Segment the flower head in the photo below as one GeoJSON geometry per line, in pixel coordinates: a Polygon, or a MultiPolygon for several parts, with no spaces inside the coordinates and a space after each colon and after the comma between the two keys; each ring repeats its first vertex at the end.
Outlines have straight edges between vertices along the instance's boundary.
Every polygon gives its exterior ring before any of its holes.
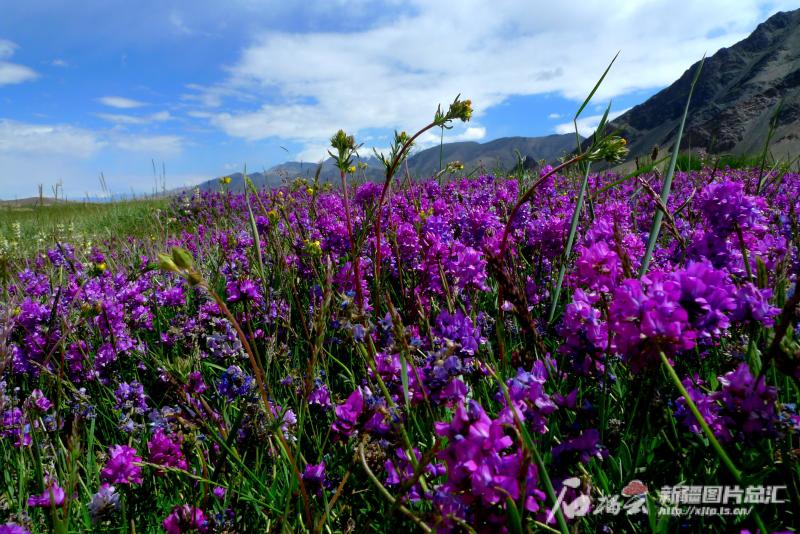
{"type": "Polygon", "coordinates": [[[141,484],[143,480],[141,476],[141,467],[137,464],[142,462],[142,458],[138,456],[135,449],[126,445],[114,445],[109,450],[109,458],[101,472],[101,480],[114,484],[141,484]]]}

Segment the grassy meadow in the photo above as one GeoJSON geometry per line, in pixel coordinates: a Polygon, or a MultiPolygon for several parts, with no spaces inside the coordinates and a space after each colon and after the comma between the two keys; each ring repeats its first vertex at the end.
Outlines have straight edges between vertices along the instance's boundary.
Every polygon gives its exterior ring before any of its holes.
{"type": "Polygon", "coordinates": [[[627,156],[626,141],[607,129],[605,117],[589,142],[554,165],[514,173],[405,180],[396,177],[418,135],[471,118],[471,102],[458,98],[413,135],[400,131],[380,161],[386,172],[382,184],[356,180],[356,139],[339,130],[330,140],[341,183],[295,180],[278,189],[230,192],[222,179],[217,192],[190,191],[157,201],[0,207],[0,534],[93,532],[106,533],[392,532],[761,532],[788,531],[800,522],[800,416],[797,410],[800,351],[797,334],[800,175],[789,166],[680,160],[676,151],[626,174],[593,168],[616,165],[627,156]]]}

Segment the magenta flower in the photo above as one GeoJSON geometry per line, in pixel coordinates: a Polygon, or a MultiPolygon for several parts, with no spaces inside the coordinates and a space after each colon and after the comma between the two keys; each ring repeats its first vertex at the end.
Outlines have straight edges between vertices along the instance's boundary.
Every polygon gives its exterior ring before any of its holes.
{"type": "Polygon", "coordinates": [[[186,504],[178,506],[175,506],[172,511],[162,523],[167,534],[180,534],[190,532],[195,532],[204,533],[208,531],[208,522],[202,509],[186,504]]]}
{"type": "MultiPolygon", "coordinates": [[[[188,469],[187,461],[182,451],[181,447],[183,439],[182,436],[173,439],[165,433],[163,429],[159,428],[155,432],[148,444],[149,456],[151,462],[162,466],[175,468],[184,470],[188,469]]],[[[157,474],[165,474],[162,470],[157,474]]]]}
{"type": "Polygon", "coordinates": [[[14,523],[9,522],[4,524],[0,525],[0,534],[30,534],[30,531],[23,527],[14,523]]]}
{"type": "Polygon", "coordinates": [[[53,407],[53,403],[46,397],[40,389],[36,389],[32,391],[30,396],[24,405],[30,410],[36,410],[40,412],[47,412],[53,407]]]}
{"type": "Polygon", "coordinates": [[[42,494],[30,496],[27,502],[28,506],[35,507],[50,508],[54,506],[59,507],[64,505],[66,501],[66,497],[65,490],[59,486],[56,480],[51,477],[47,477],[45,483],[45,490],[42,494]]]}
{"type": "Polygon", "coordinates": [[[448,446],[437,455],[446,462],[447,470],[447,480],[441,487],[435,500],[442,513],[454,513],[470,523],[505,521],[503,511],[507,495],[516,501],[523,495],[526,511],[537,512],[545,494],[537,488],[538,478],[535,464],[523,462],[523,451],[514,447],[515,442],[506,432],[506,426],[513,422],[507,418],[492,420],[475,400],[459,404],[450,423],[438,422],[434,424],[437,435],[448,438],[448,446]]]}
{"type": "Polygon", "coordinates": [[[575,290],[572,302],[566,307],[559,330],[560,335],[564,337],[564,342],[559,348],[559,353],[570,355],[573,370],[583,375],[595,373],[603,373],[604,369],[603,358],[609,344],[608,327],[601,317],[601,311],[594,306],[600,300],[598,295],[588,294],[579,288],[575,290]]]}
{"type": "Polygon", "coordinates": [[[355,430],[358,420],[362,413],[364,408],[364,400],[360,388],[357,388],[348,398],[346,402],[335,407],[334,411],[337,418],[332,425],[332,430],[348,438],[355,430]]]}
{"type": "Polygon", "coordinates": [[[303,480],[307,488],[318,495],[321,495],[322,489],[327,487],[328,483],[326,476],[326,467],[324,461],[318,464],[307,464],[302,475],[303,480]]]}
{"type": "Polygon", "coordinates": [[[671,355],[694,347],[695,332],[690,328],[688,312],[680,305],[681,289],[678,283],[669,279],[663,273],[655,272],[641,280],[627,279],[614,293],[614,299],[610,307],[611,328],[615,332],[613,346],[630,364],[632,371],[639,372],[659,361],[659,351],[671,355]]]}
{"type": "Polygon", "coordinates": [[[622,263],[616,252],[610,248],[606,242],[601,241],[581,250],[580,255],[576,263],[576,279],[577,283],[598,291],[611,292],[618,284],[623,274],[622,263]]]}
{"type": "Polygon", "coordinates": [[[142,484],[141,468],[138,463],[142,462],[142,458],[137,455],[136,450],[126,445],[115,445],[109,448],[109,458],[101,472],[101,480],[113,484],[142,484]]]}

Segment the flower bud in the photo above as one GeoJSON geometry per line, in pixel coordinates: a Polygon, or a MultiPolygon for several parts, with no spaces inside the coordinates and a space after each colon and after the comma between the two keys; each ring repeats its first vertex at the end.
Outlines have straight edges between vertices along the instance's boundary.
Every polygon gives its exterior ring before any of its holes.
{"type": "Polygon", "coordinates": [[[160,253],[158,255],[158,264],[160,269],[164,271],[177,273],[181,271],[176,264],[170,256],[166,254],[160,253]]]}
{"type": "Polygon", "coordinates": [[[173,247],[172,252],[172,260],[179,268],[188,270],[192,269],[194,264],[192,256],[189,252],[184,249],[177,247],[173,247]]]}

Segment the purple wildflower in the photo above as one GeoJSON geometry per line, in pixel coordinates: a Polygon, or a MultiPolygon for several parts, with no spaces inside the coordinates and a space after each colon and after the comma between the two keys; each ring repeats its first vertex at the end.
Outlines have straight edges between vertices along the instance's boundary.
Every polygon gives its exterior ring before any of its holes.
{"type": "Polygon", "coordinates": [[[66,494],[64,489],[60,487],[55,479],[51,477],[47,477],[45,483],[45,490],[42,494],[29,496],[27,503],[29,507],[40,507],[44,508],[59,507],[64,505],[66,501],[66,494]]]}
{"type": "Polygon", "coordinates": [[[169,534],[180,534],[194,531],[204,533],[208,531],[208,522],[202,509],[186,504],[175,506],[172,511],[163,522],[164,530],[169,534]]]}
{"type": "MultiPolygon", "coordinates": [[[[152,463],[166,467],[170,467],[184,470],[188,469],[187,461],[181,448],[183,439],[181,435],[174,440],[163,431],[163,429],[157,429],[148,443],[149,457],[152,463]]],[[[163,471],[158,471],[159,474],[163,474],[163,471]]]]}
{"type": "Polygon", "coordinates": [[[136,450],[126,445],[115,445],[109,448],[109,458],[101,472],[101,480],[114,484],[142,484],[141,468],[138,463],[142,462],[142,458],[137,455],[136,450]]]}
{"type": "Polygon", "coordinates": [[[690,328],[687,311],[680,305],[681,289],[679,283],[668,279],[661,273],[652,273],[649,277],[645,277],[640,280],[628,279],[614,293],[614,299],[610,307],[611,327],[614,332],[614,347],[630,363],[632,371],[640,372],[659,360],[659,352],[663,351],[668,355],[693,348],[696,335],[690,328]]]}
{"type": "Polygon", "coordinates": [[[576,263],[576,281],[580,284],[599,291],[610,292],[617,286],[623,274],[622,263],[617,253],[608,246],[606,242],[600,241],[580,250],[580,255],[576,263]]]}
{"type": "Polygon", "coordinates": [[[307,464],[302,475],[303,480],[307,488],[316,494],[321,496],[322,489],[328,487],[328,482],[326,476],[326,467],[324,461],[318,464],[307,464]]]}
{"type": "Polygon", "coordinates": [[[104,483],[100,487],[97,493],[94,494],[88,506],[92,522],[102,521],[107,519],[120,508],[120,494],[116,492],[116,488],[110,484],[104,483]]]}
{"type": "Polygon", "coordinates": [[[447,464],[447,480],[439,491],[450,498],[439,497],[436,501],[449,510],[454,510],[465,520],[472,523],[504,521],[505,517],[502,511],[507,497],[517,500],[523,497],[525,509],[532,512],[538,511],[545,494],[536,487],[538,480],[535,464],[523,462],[522,450],[513,450],[514,440],[506,433],[505,426],[511,422],[501,419],[492,420],[475,400],[470,400],[467,404],[461,403],[457,406],[451,423],[436,422],[435,427],[437,435],[448,438],[448,446],[437,455],[447,464]]]}
{"type": "Polygon", "coordinates": [[[14,523],[9,522],[4,524],[0,524],[0,534],[30,534],[30,531],[23,527],[19,525],[14,523]]]}
{"type": "Polygon", "coordinates": [[[238,398],[247,396],[253,391],[255,386],[253,377],[247,374],[239,367],[234,365],[229,367],[223,374],[218,385],[218,393],[230,401],[234,401],[238,398]]]}
{"type": "Polygon", "coordinates": [[[364,399],[360,388],[357,388],[348,398],[346,402],[335,407],[334,411],[336,416],[336,419],[331,427],[333,431],[348,438],[354,431],[358,421],[364,410],[364,399]]]}

